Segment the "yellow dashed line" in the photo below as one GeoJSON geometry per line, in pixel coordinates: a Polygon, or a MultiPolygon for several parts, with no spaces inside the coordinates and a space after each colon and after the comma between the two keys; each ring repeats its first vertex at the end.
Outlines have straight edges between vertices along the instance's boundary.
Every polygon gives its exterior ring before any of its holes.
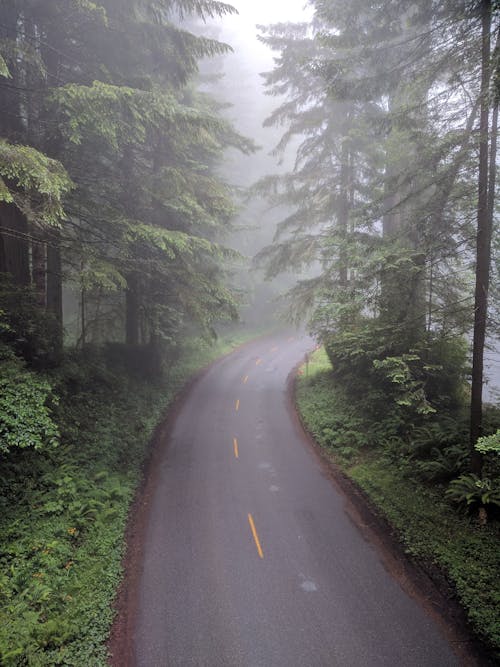
{"type": "Polygon", "coordinates": [[[248,514],[248,519],[252,533],[256,546],[258,553],[260,558],[264,558],[263,552],[255,526],[253,519],[251,514],[248,514]]]}
{"type": "Polygon", "coordinates": [[[243,384],[246,384],[248,380],[249,376],[247,374],[243,379],[243,384]]]}
{"type": "Polygon", "coordinates": [[[235,405],[235,410],[238,411],[239,409],[240,404],[240,400],[238,399],[237,398],[235,405]]]}
{"type": "Polygon", "coordinates": [[[233,440],[234,454],[236,459],[240,458],[239,457],[239,455],[238,442],[236,437],[234,437],[233,440]]]}
{"type": "Polygon", "coordinates": [[[256,360],[256,364],[257,366],[261,364],[262,362],[262,358],[261,360],[260,358],[256,360]]]}

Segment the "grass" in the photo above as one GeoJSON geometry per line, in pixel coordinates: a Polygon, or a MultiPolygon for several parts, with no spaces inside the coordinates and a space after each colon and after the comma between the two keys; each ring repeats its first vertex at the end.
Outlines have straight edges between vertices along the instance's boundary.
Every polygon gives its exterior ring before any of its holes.
{"type": "Polygon", "coordinates": [[[128,509],[141,478],[142,465],[155,428],[175,396],[194,373],[215,359],[262,332],[241,332],[223,335],[213,346],[198,340],[187,341],[165,379],[153,382],[116,368],[110,369],[98,360],[68,362],[52,379],[60,396],[54,415],[61,433],[61,445],[45,452],[29,450],[19,451],[2,460],[3,482],[0,488],[0,664],[6,667],[68,665],[97,667],[107,665],[106,643],[114,614],[112,605],[122,576],[121,566],[128,509]]]}
{"type": "Polygon", "coordinates": [[[389,459],[383,448],[371,448],[366,445],[365,437],[366,427],[362,416],[357,415],[351,405],[346,405],[333,383],[329,361],[323,349],[312,355],[306,376],[304,369],[297,382],[296,397],[298,407],[305,425],[318,442],[349,477],[357,483],[394,528],[409,555],[425,566],[431,564],[441,570],[455,591],[477,636],[500,658],[500,527],[495,520],[481,527],[476,520],[458,512],[445,500],[442,487],[423,483],[408,470],[408,465],[399,465],[389,459]]]}

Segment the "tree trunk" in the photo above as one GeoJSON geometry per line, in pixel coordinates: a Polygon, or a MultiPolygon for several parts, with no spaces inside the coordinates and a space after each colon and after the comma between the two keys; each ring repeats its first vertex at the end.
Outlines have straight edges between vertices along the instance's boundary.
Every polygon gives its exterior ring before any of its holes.
{"type": "Polygon", "coordinates": [[[349,157],[349,149],[346,138],[342,141],[341,153],[340,176],[340,198],[338,216],[338,226],[340,239],[339,262],[339,284],[341,288],[347,288],[348,280],[348,259],[345,245],[347,240],[348,232],[349,204],[349,178],[350,174],[349,157]]]}
{"type": "Polygon", "coordinates": [[[126,302],[126,320],[125,324],[126,334],[126,343],[130,345],[139,345],[140,317],[140,301],[139,297],[137,276],[134,274],[129,274],[127,277],[126,302]]]}
{"type": "Polygon", "coordinates": [[[477,474],[481,474],[482,458],[474,447],[482,432],[482,401],[484,349],[487,314],[491,245],[491,227],[488,208],[488,157],[489,101],[490,62],[491,0],[483,0],[481,5],[482,13],[481,93],[480,128],[477,223],[476,270],[472,377],[470,423],[471,469],[477,474]]]}
{"type": "Polygon", "coordinates": [[[47,272],[46,261],[46,243],[40,238],[38,234],[34,233],[32,243],[32,280],[37,298],[37,302],[40,307],[45,308],[47,302],[47,298],[46,276],[47,272]]]}
{"type": "Polygon", "coordinates": [[[46,283],[47,295],[46,299],[47,311],[53,314],[58,325],[57,329],[56,338],[54,342],[54,349],[57,355],[62,351],[63,339],[63,317],[62,294],[62,266],[60,244],[60,232],[56,229],[52,229],[48,235],[47,258],[47,270],[46,283]]]}
{"type": "Polygon", "coordinates": [[[26,218],[18,208],[13,204],[1,202],[0,205],[0,235],[1,239],[0,250],[0,272],[9,274],[16,285],[21,285],[28,286],[31,280],[30,269],[28,236],[28,224],[26,218]]]}

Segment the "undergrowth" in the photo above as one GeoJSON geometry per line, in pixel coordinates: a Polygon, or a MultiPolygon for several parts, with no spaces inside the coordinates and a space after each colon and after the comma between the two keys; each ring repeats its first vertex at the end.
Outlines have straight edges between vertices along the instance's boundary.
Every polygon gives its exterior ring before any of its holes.
{"type": "MultiPolygon", "coordinates": [[[[439,422],[438,417],[416,430],[413,441],[388,437],[390,416],[382,423],[375,423],[351,401],[346,400],[333,377],[329,360],[324,350],[320,350],[311,357],[307,370],[303,369],[296,386],[296,400],[305,425],[318,442],[349,477],[361,487],[397,532],[409,555],[424,565],[437,566],[449,581],[465,611],[476,634],[500,657],[500,527],[495,514],[486,525],[480,525],[476,516],[457,509],[445,493],[449,480],[463,472],[466,445],[463,439],[463,429],[460,423],[439,422]]],[[[498,416],[493,409],[487,420],[496,422],[498,416]]]]}
{"type": "MultiPolygon", "coordinates": [[[[50,410],[40,401],[32,405],[48,420],[48,435],[43,444],[39,430],[33,427],[33,438],[46,446],[16,447],[1,454],[2,478],[0,485],[0,663],[6,667],[70,665],[107,665],[106,642],[113,617],[112,605],[122,574],[123,538],[129,506],[140,479],[142,464],[153,432],[168,405],[189,377],[197,370],[251,336],[243,333],[226,335],[213,346],[199,340],[187,341],[165,373],[153,381],[119,363],[121,358],[95,350],[84,354],[68,354],[62,366],[43,377],[28,378],[43,397],[51,396],[50,410]]],[[[16,433],[17,424],[7,423],[7,428],[16,433]]],[[[19,365],[18,361],[11,359],[5,363],[19,365]]]]}

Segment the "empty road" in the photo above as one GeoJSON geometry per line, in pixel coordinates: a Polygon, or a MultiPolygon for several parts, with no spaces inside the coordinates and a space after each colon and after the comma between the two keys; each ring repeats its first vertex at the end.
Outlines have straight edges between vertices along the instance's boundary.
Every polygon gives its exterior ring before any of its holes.
{"type": "Polygon", "coordinates": [[[285,382],[291,370],[314,345],[310,338],[289,334],[266,337],[243,347],[213,365],[192,387],[175,420],[157,473],[158,481],[152,501],[146,533],[132,644],[135,664],[144,667],[184,666],[301,667],[442,667],[460,664],[438,626],[387,572],[376,549],[366,541],[344,510],[345,500],[324,473],[289,412],[285,382]]]}

